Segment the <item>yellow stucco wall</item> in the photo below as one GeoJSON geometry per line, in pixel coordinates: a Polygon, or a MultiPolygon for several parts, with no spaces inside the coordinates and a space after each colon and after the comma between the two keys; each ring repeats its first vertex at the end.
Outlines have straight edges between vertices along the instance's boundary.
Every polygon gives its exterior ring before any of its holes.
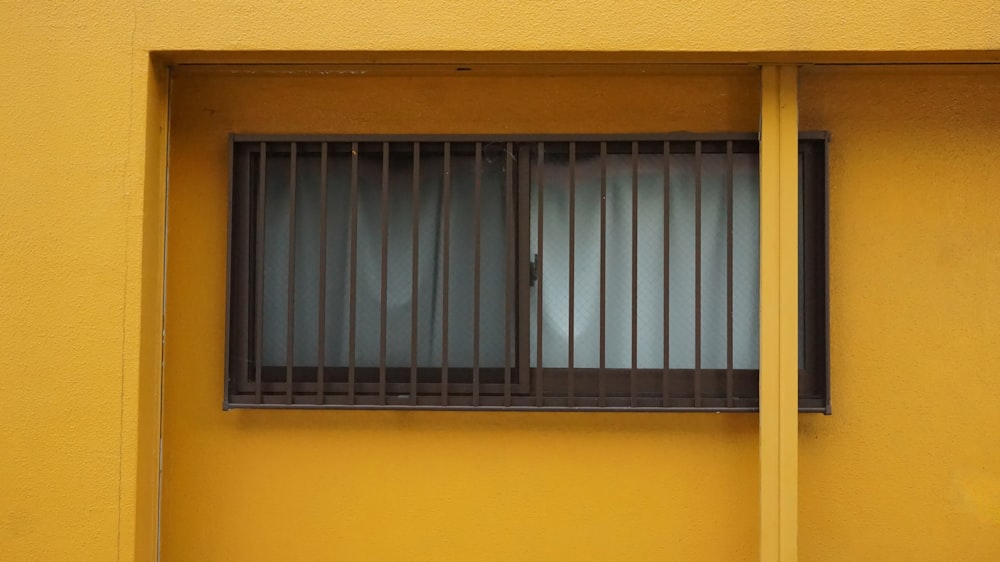
{"type": "MultiPolygon", "coordinates": [[[[373,6],[355,2],[300,0],[293,9],[279,3],[70,1],[40,2],[0,1],[0,166],[5,182],[0,199],[0,560],[150,559],[158,423],[162,229],[165,81],[155,76],[160,60],[407,60],[487,58],[527,60],[528,55],[430,55],[419,51],[547,50],[547,60],[654,60],[707,57],[699,51],[737,59],[997,60],[1000,7],[992,0],[922,2],[753,2],[735,10],[729,2],[676,3],[616,2],[400,2],[373,6]]],[[[887,152],[845,152],[833,178],[885,178],[850,194],[835,183],[832,199],[845,210],[833,216],[835,233],[852,241],[864,235],[848,216],[893,234],[872,251],[834,249],[834,304],[848,313],[834,318],[837,413],[832,419],[809,418],[802,426],[802,554],[834,557],[843,545],[889,551],[900,543],[881,540],[887,534],[920,545],[967,547],[974,553],[996,552],[996,516],[996,459],[985,444],[997,425],[987,366],[996,365],[988,319],[996,276],[996,248],[985,243],[997,230],[984,216],[996,202],[988,188],[990,168],[972,155],[986,156],[987,126],[998,102],[970,80],[959,104],[943,93],[910,101],[918,117],[905,126],[937,125],[952,138],[975,138],[970,152],[928,153],[926,136],[904,136],[904,116],[834,104],[839,98],[812,88],[804,77],[803,96],[829,121],[806,126],[844,128],[858,139],[895,138],[921,167],[912,179],[951,185],[958,194],[953,200],[889,197],[902,191],[898,174],[870,175],[899,165],[887,152]],[[908,377],[923,377],[925,384],[903,387],[907,403],[869,393],[874,380],[895,389],[908,377]],[[916,249],[934,247],[940,266],[905,259],[916,249]],[[969,377],[970,384],[939,391],[925,382],[969,377]],[[882,215],[861,203],[870,196],[882,202],[882,215]],[[889,116],[898,129],[877,129],[878,118],[889,116]],[[951,181],[956,169],[966,181],[951,181]]],[[[869,101],[840,78],[831,78],[862,104],[869,101]]],[[[892,100],[879,97],[884,112],[895,107],[892,100]]]]}
{"type": "Polygon", "coordinates": [[[757,558],[758,498],[756,415],[699,416],[507,413],[222,411],[221,368],[224,354],[226,278],[228,139],[229,132],[373,132],[420,133],[755,130],[760,103],[757,69],[737,66],[734,70],[647,76],[485,76],[450,73],[444,76],[309,76],[187,73],[176,76],[172,85],[166,364],[164,406],[163,554],[166,560],[206,559],[485,560],[596,560],[664,558],[672,552],[707,559],[753,560],[757,558]]]}
{"type": "Polygon", "coordinates": [[[812,68],[801,74],[800,107],[802,128],[831,130],[830,167],[830,222],[831,342],[835,415],[828,418],[800,417],[800,555],[802,560],[991,560],[1000,558],[1000,397],[995,373],[1000,369],[1000,326],[995,313],[1000,303],[1000,149],[1000,68],[812,68]]]}

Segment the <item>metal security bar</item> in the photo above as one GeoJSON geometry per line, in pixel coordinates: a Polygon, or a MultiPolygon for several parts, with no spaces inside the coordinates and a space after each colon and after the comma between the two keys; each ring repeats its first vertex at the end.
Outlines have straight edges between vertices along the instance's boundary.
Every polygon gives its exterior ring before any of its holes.
{"type": "MultiPolygon", "coordinates": [[[[757,407],[756,263],[757,139],[753,134],[673,135],[445,137],[232,136],[231,145],[230,249],[225,407],[656,411],[755,411],[757,407]]],[[[802,230],[800,410],[828,411],[825,136],[815,135],[802,140],[802,230]]]]}

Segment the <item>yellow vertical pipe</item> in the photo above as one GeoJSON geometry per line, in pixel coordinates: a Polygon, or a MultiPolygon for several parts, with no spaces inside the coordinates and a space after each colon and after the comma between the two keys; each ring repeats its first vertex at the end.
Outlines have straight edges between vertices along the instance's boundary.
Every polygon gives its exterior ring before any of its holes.
{"type": "Polygon", "coordinates": [[[797,452],[798,278],[798,137],[797,70],[794,66],[764,66],[762,70],[762,99],[760,145],[760,406],[760,560],[766,562],[790,562],[797,560],[797,515],[798,457],[797,452]]]}

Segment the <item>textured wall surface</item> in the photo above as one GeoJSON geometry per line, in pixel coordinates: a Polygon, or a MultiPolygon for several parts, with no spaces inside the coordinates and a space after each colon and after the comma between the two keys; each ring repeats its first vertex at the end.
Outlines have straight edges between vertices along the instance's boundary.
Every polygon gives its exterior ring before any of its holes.
{"type": "Polygon", "coordinates": [[[293,11],[278,3],[220,2],[210,5],[192,0],[159,3],[140,16],[140,21],[161,24],[141,31],[156,32],[143,38],[153,48],[283,50],[291,48],[315,50],[472,50],[699,51],[910,50],[997,49],[999,40],[1000,6],[990,0],[964,0],[959,8],[951,0],[933,0],[917,4],[905,0],[871,1],[759,0],[733,9],[732,3],[718,0],[699,2],[623,0],[610,4],[602,0],[539,2],[516,0],[459,2],[407,0],[379,3],[377,9],[365,3],[301,1],[293,11]]]}
{"type": "MultiPolygon", "coordinates": [[[[519,50],[656,51],[893,51],[885,57],[921,60],[923,50],[993,50],[973,58],[994,58],[1000,43],[1000,5],[991,0],[914,2],[792,2],[765,0],[733,9],[730,2],[673,3],[576,1],[572,2],[383,2],[377,8],[358,2],[300,0],[293,9],[279,3],[170,1],[130,2],[103,0],[36,2],[0,0],[0,149],[5,185],[0,194],[0,495],[0,559],[91,560],[130,559],[136,550],[136,503],[142,497],[139,557],[148,557],[152,534],[148,527],[157,425],[161,191],[158,181],[164,85],[150,77],[149,51],[219,51],[209,58],[257,60],[261,55],[238,55],[237,51],[519,50]]],[[[944,440],[956,430],[937,419],[965,421],[994,411],[981,406],[989,347],[971,348],[988,333],[980,281],[989,261],[963,261],[965,237],[951,237],[979,225],[948,207],[956,228],[944,235],[957,249],[940,252],[943,265],[916,287],[961,287],[906,325],[907,333],[927,328],[904,342],[935,354],[907,370],[890,370],[890,356],[881,356],[879,374],[901,380],[916,373],[937,373],[935,381],[967,374],[980,383],[943,394],[961,403],[960,415],[940,402],[913,405],[926,427],[887,416],[884,426],[944,440]]],[[[939,464],[956,456],[950,440],[920,457],[936,469],[966,513],[995,513],[996,486],[985,468],[948,472],[939,464]]],[[[855,455],[852,418],[844,418],[833,435],[813,441],[833,444],[822,465],[835,465],[834,451],[855,455]]],[[[987,212],[986,190],[964,181],[959,198],[972,216],[987,212]]],[[[864,287],[883,290],[876,307],[900,303],[906,291],[857,273],[864,287]]],[[[839,361],[872,359],[844,345],[860,336],[839,323],[839,361]]],[[[823,471],[815,477],[831,490],[851,490],[849,475],[823,471]]],[[[957,116],[960,106],[936,106],[928,99],[911,103],[921,111],[957,116]]],[[[871,437],[869,453],[884,462],[898,459],[871,437]]],[[[839,505],[834,492],[823,500],[803,498],[803,508],[839,505]]],[[[902,223],[925,236],[935,221],[918,213],[920,224],[902,223]]],[[[968,447],[968,467],[986,452],[976,439],[968,447]]],[[[997,109],[995,98],[992,107],[981,108],[965,135],[997,109]]],[[[852,301],[842,291],[839,302],[862,315],[863,299],[852,301]]],[[[803,548],[821,546],[807,537],[809,523],[803,522],[803,548]]],[[[982,440],[989,423],[964,430],[982,440]]],[[[908,321],[910,308],[901,304],[893,313],[908,321]]],[[[866,409],[883,405],[880,398],[864,398],[866,409]]],[[[379,57],[331,54],[329,60],[379,57]]],[[[864,371],[851,381],[881,380],[864,371]]],[[[961,515],[988,527],[989,517],[961,515]]],[[[841,222],[841,235],[858,235],[841,222]]],[[[856,506],[879,517],[877,507],[856,506]]],[[[804,457],[803,481],[812,470],[804,457]]],[[[887,515],[879,520],[896,529],[887,515]]]]}
{"type": "Polygon", "coordinates": [[[146,57],[130,47],[131,15],[104,2],[50,4],[0,1],[0,141],[4,181],[0,199],[0,560],[109,560],[132,556],[135,494],[135,438],[142,228],[146,57]]]}
{"type": "Polygon", "coordinates": [[[757,70],[738,67],[696,75],[536,77],[477,76],[464,73],[438,77],[278,76],[186,74],[173,80],[168,241],[166,376],[164,390],[163,554],[166,560],[208,559],[489,560],[596,560],[664,558],[750,560],[757,559],[758,500],[757,417],[753,415],[711,415],[281,411],[221,411],[226,282],[228,139],[229,132],[419,132],[428,133],[704,130],[753,130],[760,103],[757,70]]]}
{"type": "Polygon", "coordinates": [[[1000,327],[995,312],[1000,306],[1000,203],[1000,69],[928,68],[806,69],[801,76],[800,103],[801,127],[831,131],[830,168],[831,334],[834,416],[800,418],[800,556],[801,560],[997,560],[1000,554],[1000,402],[995,374],[1000,368],[1000,327]]]}

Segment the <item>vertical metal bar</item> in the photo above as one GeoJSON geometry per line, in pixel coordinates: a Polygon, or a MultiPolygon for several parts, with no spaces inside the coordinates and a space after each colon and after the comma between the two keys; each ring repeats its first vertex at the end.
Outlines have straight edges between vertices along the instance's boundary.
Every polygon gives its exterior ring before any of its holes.
{"type": "Polygon", "coordinates": [[[411,282],[411,352],[409,403],[413,405],[417,405],[417,381],[418,347],[419,259],[419,251],[420,189],[420,142],[413,142],[412,203],[412,226],[411,239],[412,243],[411,264],[412,275],[411,282]]]}
{"type": "MultiPolygon", "coordinates": [[[[504,406],[510,406],[511,394],[511,367],[510,363],[511,341],[511,311],[512,305],[515,300],[512,296],[515,286],[513,282],[514,258],[514,222],[513,199],[513,143],[506,143],[505,159],[505,289],[504,330],[504,406]]],[[[514,317],[515,322],[517,317],[515,312],[514,317]]]]}
{"type": "Polygon", "coordinates": [[[473,330],[473,406],[479,406],[480,392],[480,295],[481,260],[481,186],[482,164],[482,142],[476,142],[475,147],[474,180],[474,273],[473,330]]]}
{"type": "Polygon", "coordinates": [[[321,145],[320,176],[319,184],[320,198],[319,205],[320,221],[319,250],[318,315],[317,338],[317,403],[324,404],[325,336],[326,279],[327,225],[327,189],[328,167],[328,143],[324,141],[321,145]]]}
{"type": "Polygon", "coordinates": [[[290,404],[293,402],[292,391],[294,356],[294,332],[295,280],[295,214],[297,183],[297,143],[292,142],[290,152],[289,199],[289,228],[288,261],[287,311],[286,346],[286,403],[290,404]]]}
{"type": "MultiPolygon", "coordinates": [[[[250,288],[253,282],[250,278],[254,270],[250,253],[254,245],[250,237],[253,230],[250,225],[253,220],[253,198],[255,194],[252,190],[254,166],[253,161],[246,152],[239,151],[247,156],[246,161],[240,163],[246,167],[245,184],[234,186],[234,205],[233,210],[239,209],[240,217],[237,222],[239,226],[240,248],[238,253],[240,266],[239,277],[239,305],[236,309],[240,322],[238,331],[239,347],[235,361],[230,362],[230,380],[226,384],[226,403],[231,395],[232,377],[238,377],[238,382],[249,385],[251,360],[250,353],[250,340],[252,327],[250,309],[252,301],[250,297],[250,288]]],[[[230,151],[236,149],[231,145],[230,151]]],[[[258,159],[258,164],[262,161],[258,159]]]]}
{"type": "Polygon", "coordinates": [[[253,170],[251,158],[237,160],[235,140],[231,135],[228,144],[228,163],[229,175],[227,235],[229,242],[226,261],[227,267],[226,286],[227,290],[226,303],[225,376],[223,382],[223,393],[222,406],[224,411],[228,411],[234,387],[238,387],[245,374],[246,356],[244,352],[247,332],[246,331],[245,312],[249,305],[244,287],[249,281],[246,265],[248,256],[246,252],[247,239],[243,229],[246,223],[242,221],[247,194],[252,181],[250,172],[241,177],[243,166],[248,173],[253,170]],[[234,343],[236,347],[235,354],[233,350],[234,343]]]}
{"type": "Polygon", "coordinates": [[[607,144],[603,140],[600,144],[600,181],[601,197],[600,220],[600,293],[599,300],[600,336],[598,383],[599,391],[599,406],[606,406],[606,375],[605,371],[606,363],[606,264],[607,242],[606,238],[607,222],[607,144]]]}
{"type": "Polygon", "coordinates": [[[727,233],[727,339],[726,392],[727,407],[733,407],[733,369],[734,365],[733,298],[734,285],[733,272],[734,250],[734,195],[733,191],[734,169],[733,142],[727,141],[726,150],[727,166],[726,171],[727,233]]]}
{"type": "Polygon", "coordinates": [[[517,208],[515,222],[517,230],[517,281],[516,288],[517,292],[516,305],[517,368],[518,386],[525,391],[531,382],[530,361],[530,191],[530,147],[525,144],[518,146],[517,165],[517,208]]]}
{"type": "Polygon", "coordinates": [[[266,169],[267,147],[266,142],[260,142],[260,148],[256,219],[255,244],[256,255],[255,264],[255,280],[254,327],[255,331],[254,350],[255,398],[257,404],[262,403],[262,372],[263,306],[264,239],[266,192],[266,169]]]}
{"type": "Polygon", "coordinates": [[[442,315],[442,367],[441,390],[441,405],[448,405],[448,374],[449,364],[448,360],[449,346],[449,287],[450,265],[450,214],[451,182],[451,142],[444,142],[443,196],[443,250],[442,315]]]}
{"type": "Polygon", "coordinates": [[[567,388],[568,406],[573,407],[575,400],[575,381],[574,366],[575,344],[575,259],[575,202],[576,180],[576,142],[569,142],[569,230],[568,237],[569,241],[568,262],[569,271],[568,276],[569,281],[568,294],[568,329],[567,388]]]}
{"type": "Polygon", "coordinates": [[[695,251],[695,341],[694,374],[694,407],[700,407],[702,402],[701,357],[701,308],[702,298],[701,273],[702,235],[701,231],[702,217],[702,141],[696,141],[695,146],[695,251]]]}
{"type": "Polygon", "coordinates": [[[351,256],[350,260],[349,331],[348,369],[348,404],[355,404],[356,334],[357,306],[356,300],[357,286],[358,195],[358,143],[353,141],[351,149],[350,206],[351,213],[350,238],[350,248],[351,256]]]}
{"type": "MultiPolygon", "coordinates": [[[[830,252],[829,181],[829,141],[827,137],[822,150],[822,159],[817,163],[822,166],[823,174],[821,184],[822,192],[821,203],[823,210],[821,217],[822,225],[821,240],[822,296],[820,304],[820,313],[822,317],[821,327],[823,336],[823,342],[819,344],[817,351],[823,355],[822,367],[824,372],[825,415],[832,415],[830,368],[830,287],[829,283],[830,267],[830,252]]],[[[809,246],[814,248],[813,243],[809,246]]]]}
{"type": "Polygon", "coordinates": [[[632,141],[632,148],[632,228],[631,285],[632,308],[631,321],[631,366],[629,382],[630,398],[630,406],[635,407],[637,403],[636,388],[636,376],[638,365],[638,238],[638,149],[638,142],[632,141]]]}
{"type": "Polygon", "coordinates": [[[543,276],[544,216],[544,147],[544,142],[539,142],[537,146],[538,154],[537,168],[538,172],[537,189],[538,200],[537,223],[537,251],[535,259],[536,277],[536,374],[535,378],[536,406],[540,407],[544,404],[543,389],[543,307],[542,302],[543,276]]]}
{"type": "Polygon", "coordinates": [[[381,207],[380,211],[381,221],[381,267],[380,276],[381,282],[380,305],[380,332],[379,355],[379,400],[381,404],[385,404],[386,396],[387,328],[387,307],[388,297],[387,293],[388,261],[388,238],[389,156],[389,142],[383,142],[382,151],[382,176],[381,207]]]}
{"type": "Polygon", "coordinates": [[[671,193],[670,174],[670,141],[664,141],[663,146],[663,354],[662,403],[663,407],[668,407],[670,399],[670,366],[669,362],[670,350],[670,227],[670,197],[671,193]]]}

